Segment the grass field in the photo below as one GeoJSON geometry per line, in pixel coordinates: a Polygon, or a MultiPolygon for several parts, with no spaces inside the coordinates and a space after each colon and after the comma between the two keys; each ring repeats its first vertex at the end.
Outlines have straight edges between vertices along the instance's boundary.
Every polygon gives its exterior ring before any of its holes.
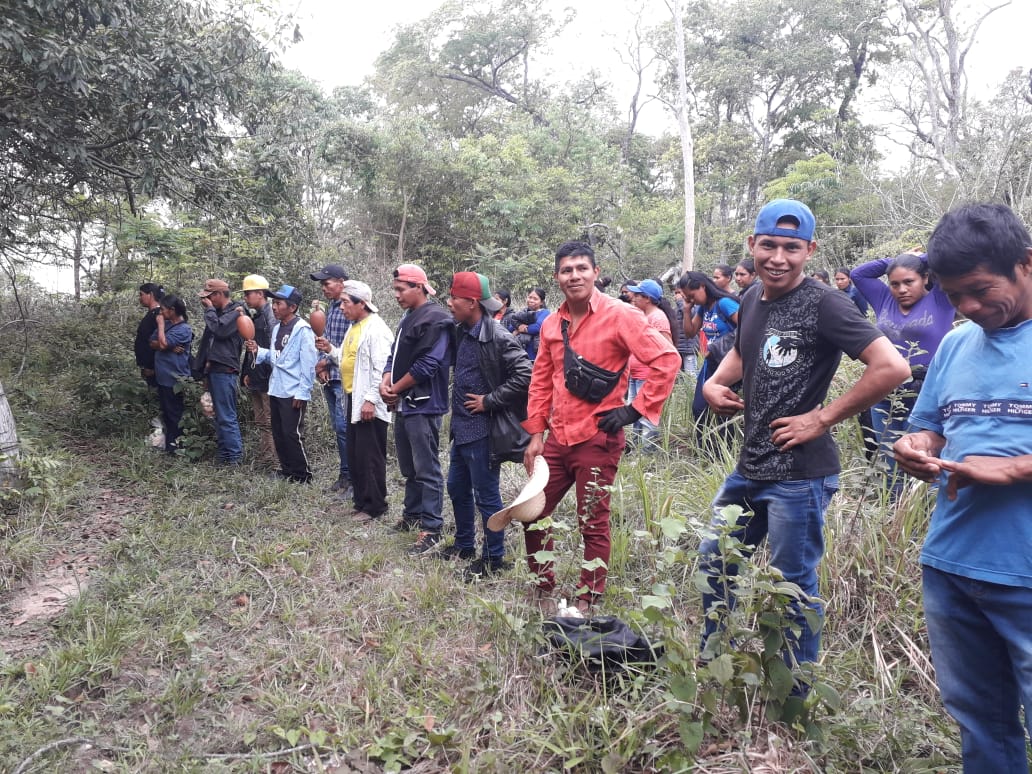
{"type": "MultiPolygon", "coordinates": [[[[713,497],[732,459],[699,458],[686,430],[687,385],[680,385],[666,412],[666,448],[654,456],[627,455],[613,489],[613,555],[602,613],[618,616],[668,648],[657,669],[599,678],[544,646],[540,613],[523,599],[531,583],[517,525],[507,535],[518,568],[505,578],[467,585],[461,565],[404,554],[413,537],[391,531],[391,521],[355,526],[323,489],[333,478],[334,461],[321,404],[313,413],[308,442],[317,462],[318,484],[305,487],[274,481],[252,472],[164,458],[144,446],[145,425],[94,438],[70,429],[33,441],[39,492],[20,501],[9,498],[0,531],[0,771],[218,772],[301,771],[609,772],[960,771],[955,728],[938,703],[921,615],[918,555],[928,508],[919,489],[893,508],[862,458],[852,424],[838,428],[843,460],[842,488],[829,513],[822,587],[829,613],[817,678],[828,690],[812,694],[804,717],[775,722],[778,695],[765,668],[731,654],[716,668],[695,669],[701,612],[694,553],[713,497]],[[27,592],[43,585],[40,612],[20,613],[27,592]],[[46,584],[61,588],[47,602],[46,584]]],[[[763,632],[763,620],[781,609],[760,551],[740,617],[740,632],[763,632]]],[[[571,595],[581,561],[570,496],[556,513],[560,583],[571,595]]],[[[522,472],[505,466],[502,497],[515,495],[522,472]]],[[[401,481],[388,464],[393,516],[400,504],[401,481]]],[[[762,651],[758,635],[741,643],[743,650],[762,651]]],[[[839,380],[855,378],[847,364],[839,380]]]]}

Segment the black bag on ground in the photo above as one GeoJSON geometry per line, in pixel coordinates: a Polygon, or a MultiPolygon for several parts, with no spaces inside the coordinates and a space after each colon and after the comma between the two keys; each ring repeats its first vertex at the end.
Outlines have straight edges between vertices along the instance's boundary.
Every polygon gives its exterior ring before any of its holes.
{"type": "Polygon", "coordinates": [[[620,672],[628,665],[654,667],[664,651],[663,646],[653,646],[644,636],[633,631],[626,623],[613,616],[599,616],[590,619],[558,617],[545,620],[542,626],[545,638],[552,647],[566,654],[572,661],[581,660],[590,672],[620,672]]]}

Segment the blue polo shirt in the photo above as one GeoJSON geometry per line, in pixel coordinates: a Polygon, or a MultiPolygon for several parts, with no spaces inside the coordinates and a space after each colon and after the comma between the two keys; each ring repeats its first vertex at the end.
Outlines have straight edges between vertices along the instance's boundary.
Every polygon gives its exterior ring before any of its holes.
{"type": "MultiPolygon", "coordinates": [[[[946,335],[935,355],[910,418],[912,426],[937,433],[947,440],[940,457],[958,461],[969,455],[1012,457],[1032,454],[1032,358],[1032,320],[1015,326],[988,331],[969,321],[946,335]]],[[[947,573],[1003,585],[1032,588],[1032,483],[1023,482],[1005,486],[975,484],[959,489],[955,501],[947,498],[944,474],[921,556],[922,563],[947,573]]]]}

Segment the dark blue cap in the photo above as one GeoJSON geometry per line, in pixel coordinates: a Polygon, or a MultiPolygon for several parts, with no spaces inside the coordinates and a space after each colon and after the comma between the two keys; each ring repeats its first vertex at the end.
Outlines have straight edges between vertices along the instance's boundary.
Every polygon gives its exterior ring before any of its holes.
{"type": "Polygon", "coordinates": [[[265,292],[266,296],[275,299],[283,300],[299,308],[302,302],[302,295],[296,288],[290,285],[284,284],[276,291],[272,292],[267,290],[265,292]]]}

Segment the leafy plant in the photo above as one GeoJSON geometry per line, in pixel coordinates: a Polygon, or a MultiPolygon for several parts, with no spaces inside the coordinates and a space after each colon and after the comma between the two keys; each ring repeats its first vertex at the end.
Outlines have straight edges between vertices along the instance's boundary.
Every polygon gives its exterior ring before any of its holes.
{"type": "Polygon", "coordinates": [[[62,479],[59,475],[66,463],[58,457],[33,451],[31,442],[23,441],[21,451],[16,461],[16,485],[0,487],[0,507],[5,508],[20,504],[28,500],[43,499],[58,495],[62,479]]]}

